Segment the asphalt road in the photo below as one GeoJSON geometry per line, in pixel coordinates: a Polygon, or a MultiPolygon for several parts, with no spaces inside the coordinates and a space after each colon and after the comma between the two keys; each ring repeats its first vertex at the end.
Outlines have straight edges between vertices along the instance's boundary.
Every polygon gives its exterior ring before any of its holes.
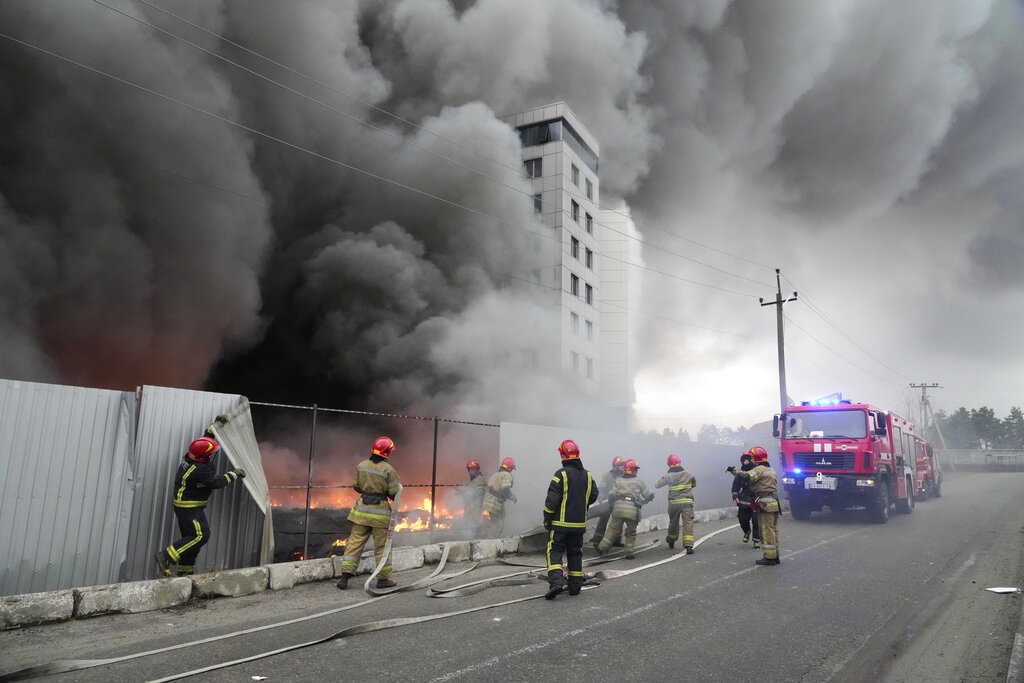
{"type": "MultiPolygon", "coordinates": [[[[1020,595],[999,595],[984,588],[1023,585],[1022,550],[1024,535],[1024,473],[949,474],[942,498],[918,504],[911,515],[894,514],[887,525],[870,524],[862,511],[816,514],[806,523],[785,515],[781,522],[782,565],[773,568],[753,565],[759,553],[740,541],[740,532],[724,522],[697,525],[697,538],[705,537],[696,553],[609,581],[574,598],[564,594],[553,601],[537,599],[341,639],[186,678],[198,681],[247,681],[264,676],[269,681],[540,681],[676,680],[719,681],[1004,681],[1022,604],[1020,595]]],[[[358,590],[338,591],[330,581],[279,592],[197,603],[194,607],[146,614],[112,616],[0,633],[0,671],[66,658],[111,657],[211,637],[361,602],[368,596],[358,590]]],[[[321,638],[346,627],[382,619],[436,615],[542,594],[539,584],[493,588],[464,598],[432,599],[419,592],[398,594],[347,611],[118,664],[52,676],[57,681],[152,680],[321,638]]],[[[609,567],[632,570],[675,555],[663,545],[609,567]]],[[[515,572],[515,567],[491,565],[450,581],[449,585],[515,572]]],[[[427,569],[397,576],[404,583],[429,573],[427,569]]]]}

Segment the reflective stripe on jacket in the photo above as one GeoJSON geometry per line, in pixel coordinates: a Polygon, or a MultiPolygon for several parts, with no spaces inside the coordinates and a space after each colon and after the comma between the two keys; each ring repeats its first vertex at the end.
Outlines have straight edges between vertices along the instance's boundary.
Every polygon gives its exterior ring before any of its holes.
{"type": "Polygon", "coordinates": [[[376,456],[361,462],[357,465],[353,488],[361,494],[353,506],[347,518],[351,522],[372,527],[388,527],[391,515],[391,506],[388,497],[392,498],[397,494],[399,487],[399,480],[396,470],[385,460],[376,456]]]}
{"type": "Polygon", "coordinates": [[[483,506],[485,510],[496,512],[501,512],[504,508],[504,501],[511,498],[513,495],[512,491],[513,479],[511,473],[506,470],[500,470],[491,475],[487,482],[486,492],[484,496],[483,506]]]}
{"type": "Polygon", "coordinates": [[[586,470],[578,460],[568,460],[554,475],[549,485],[545,501],[543,515],[546,522],[550,521],[552,526],[563,529],[583,531],[586,527],[587,508],[596,501],[599,493],[590,472],[586,470]]]}
{"type": "Polygon", "coordinates": [[[661,488],[669,485],[668,498],[669,504],[693,504],[692,492],[696,487],[697,483],[693,474],[681,467],[673,467],[664,475],[656,481],[655,488],[661,488]]]}

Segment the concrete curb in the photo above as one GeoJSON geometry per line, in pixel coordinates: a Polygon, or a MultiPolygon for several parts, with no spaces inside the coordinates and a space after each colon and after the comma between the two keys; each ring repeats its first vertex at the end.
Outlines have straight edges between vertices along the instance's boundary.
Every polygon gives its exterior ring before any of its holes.
{"type": "MultiPolygon", "coordinates": [[[[337,578],[341,573],[341,557],[333,557],[226,570],[191,576],[123,583],[0,597],[0,629],[10,629],[118,613],[134,613],[164,609],[181,605],[195,598],[202,599],[248,595],[268,590],[286,590],[300,584],[337,578]]],[[[532,551],[528,543],[520,543],[520,536],[452,542],[447,561],[451,563],[485,560],[518,553],[522,544],[524,551],[532,551]]],[[[395,573],[438,563],[444,545],[435,543],[422,546],[404,546],[392,549],[392,562],[395,573]]],[[[725,519],[735,514],[735,507],[695,511],[695,522],[706,522],[725,519]]],[[[668,515],[662,514],[643,518],[637,528],[639,534],[668,527],[668,515]]],[[[375,567],[372,550],[367,550],[361,558],[357,573],[370,574],[375,567]]]]}
{"type": "Polygon", "coordinates": [[[1007,683],[1020,683],[1024,682],[1024,600],[1022,600],[1021,611],[1011,653],[1006,680],[1007,683]]]}

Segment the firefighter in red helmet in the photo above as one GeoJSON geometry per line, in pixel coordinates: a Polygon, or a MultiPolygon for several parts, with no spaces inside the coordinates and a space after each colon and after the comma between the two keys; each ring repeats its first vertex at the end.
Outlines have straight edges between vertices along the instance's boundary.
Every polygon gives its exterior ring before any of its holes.
{"type": "Polygon", "coordinates": [[[495,538],[501,537],[504,530],[506,501],[516,503],[517,499],[512,490],[513,482],[512,471],[516,470],[516,464],[513,458],[504,458],[501,463],[499,470],[488,479],[483,502],[483,509],[489,519],[490,528],[489,533],[490,537],[495,538]]]}
{"type": "Polygon", "coordinates": [[[549,588],[545,595],[546,599],[552,599],[568,585],[569,595],[578,595],[584,582],[582,546],[586,530],[587,510],[597,499],[598,490],[591,473],[582,466],[578,444],[571,440],[564,440],[558,449],[562,465],[555,473],[549,485],[543,510],[544,527],[549,533],[547,548],[547,567],[549,588]],[[566,557],[567,577],[563,574],[562,557],[566,557]]]}
{"type": "Polygon", "coordinates": [[[767,452],[763,447],[755,446],[749,452],[755,466],[747,472],[732,466],[726,468],[734,477],[749,484],[753,495],[751,507],[756,510],[760,526],[763,551],[763,558],[756,561],[757,565],[780,565],[778,542],[778,519],[781,509],[777,492],[777,476],[767,460],[767,452]]]}
{"type": "MultiPolygon", "coordinates": [[[[600,512],[593,536],[589,542],[596,547],[604,536],[611,513],[611,505],[607,498],[614,486],[616,479],[622,475],[622,468],[626,460],[619,456],[615,456],[612,462],[611,469],[603,475],[600,484],[600,492],[603,497],[595,511],[600,508],[600,512]]],[[[621,546],[621,541],[615,544],[621,546]]]]}
{"type": "Polygon", "coordinates": [[[467,462],[466,467],[469,478],[468,483],[459,489],[458,493],[463,502],[463,519],[467,526],[475,533],[479,530],[482,520],[482,507],[486,486],[485,479],[482,474],[479,460],[472,459],[467,462]]]}
{"type": "Polygon", "coordinates": [[[196,559],[202,547],[209,541],[210,529],[205,510],[210,496],[214,490],[224,487],[245,476],[245,469],[236,468],[219,476],[212,461],[221,445],[211,436],[203,436],[192,441],[187,452],[182,458],[175,476],[173,508],[181,536],[169,546],[156,554],[156,560],[161,576],[171,576],[171,565],[177,565],[177,574],[181,576],[192,575],[195,570],[196,559]]]}
{"type": "Polygon", "coordinates": [[[631,459],[623,464],[623,475],[617,479],[609,497],[612,504],[612,512],[608,527],[602,540],[597,548],[599,554],[604,554],[621,535],[624,543],[626,559],[633,559],[637,525],[640,518],[640,510],[643,505],[653,500],[654,494],[643,480],[639,479],[637,475],[639,467],[635,460],[631,459]]]}
{"type": "Polygon", "coordinates": [[[693,474],[683,468],[680,457],[672,453],[667,459],[668,472],[656,481],[655,488],[669,487],[668,494],[668,505],[669,527],[666,540],[669,547],[673,548],[682,527],[682,540],[687,554],[694,554],[694,507],[693,492],[697,484],[696,479],[693,474]]]}
{"type": "MultiPolygon", "coordinates": [[[[350,578],[356,574],[364,546],[372,534],[374,545],[375,566],[380,566],[387,540],[392,510],[390,500],[394,499],[401,487],[396,469],[387,461],[396,446],[390,437],[382,436],[375,440],[369,458],[357,464],[353,488],[360,494],[347,517],[352,526],[342,559],[342,574],[337,583],[338,589],[346,589],[350,578]]],[[[386,564],[379,570],[376,588],[389,588],[397,585],[392,579],[391,557],[390,552],[386,564]]]]}

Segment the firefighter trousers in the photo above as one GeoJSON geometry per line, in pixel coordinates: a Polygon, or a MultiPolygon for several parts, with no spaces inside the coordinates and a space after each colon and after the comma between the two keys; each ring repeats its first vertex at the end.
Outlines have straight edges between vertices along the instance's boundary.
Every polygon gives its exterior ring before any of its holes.
{"type": "Polygon", "coordinates": [[[547,546],[547,559],[548,581],[550,586],[563,586],[565,581],[562,564],[562,557],[565,556],[568,576],[568,587],[572,589],[581,586],[584,580],[583,563],[583,544],[585,529],[575,531],[563,530],[556,527],[549,532],[549,538],[547,546]]]}
{"type": "Polygon", "coordinates": [[[485,505],[484,511],[487,516],[487,529],[489,538],[501,538],[504,530],[505,517],[503,508],[496,509],[485,505]]]}
{"type": "Polygon", "coordinates": [[[694,509],[692,503],[688,503],[676,504],[670,503],[668,515],[669,517],[669,527],[666,539],[673,541],[679,539],[680,527],[682,531],[682,539],[684,547],[691,548],[694,546],[694,509]]]}
{"type": "Polygon", "coordinates": [[[181,537],[166,548],[165,552],[172,562],[177,564],[177,575],[186,575],[194,573],[196,559],[202,547],[210,540],[210,529],[204,507],[173,507],[178,524],[181,537]]]}
{"type": "Polygon", "coordinates": [[[591,542],[595,544],[600,543],[605,534],[610,516],[610,509],[609,511],[599,516],[591,542]]]}
{"type": "Polygon", "coordinates": [[[760,525],[757,514],[749,506],[738,506],[738,510],[737,517],[742,530],[745,536],[753,535],[755,541],[761,541],[761,534],[760,525]]]}
{"type": "Polygon", "coordinates": [[[616,517],[613,513],[603,538],[598,547],[601,552],[605,552],[617,541],[621,538],[624,545],[625,551],[628,555],[633,552],[636,540],[636,531],[639,520],[616,517]]]}
{"type": "Polygon", "coordinates": [[[778,536],[778,524],[779,512],[772,512],[761,511],[756,514],[760,525],[763,554],[764,559],[769,559],[773,560],[778,559],[779,555],[778,536]]]}
{"type": "MultiPolygon", "coordinates": [[[[380,564],[387,539],[388,528],[384,527],[372,527],[365,525],[353,523],[342,560],[342,573],[352,575],[357,573],[358,567],[365,544],[372,534],[374,544],[374,550],[375,566],[380,564]]],[[[392,573],[391,552],[386,563],[378,574],[378,579],[391,579],[392,573]]]]}

